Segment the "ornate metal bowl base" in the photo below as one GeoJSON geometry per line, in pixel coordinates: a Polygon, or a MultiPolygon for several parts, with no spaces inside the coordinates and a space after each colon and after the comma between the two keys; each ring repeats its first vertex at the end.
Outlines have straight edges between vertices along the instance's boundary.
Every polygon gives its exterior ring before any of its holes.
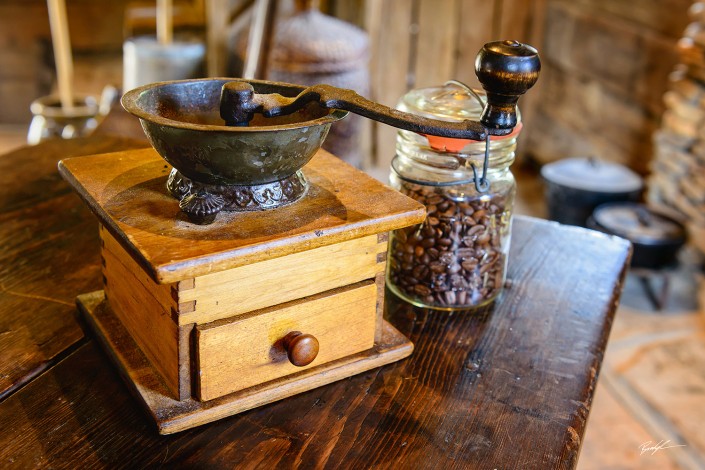
{"type": "Polygon", "coordinates": [[[211,224],[220,211],[258,211],[276,208],[296,202],[306,194],[308,188],[308,184],[301,170],[282,180],[269,183],[256,185],[211,185],[198,182],[184,176],[177,169],[172,169],[167,182],[167,188],[171,194],[180,201],[179,206],[188,216],[191,221],[198,224],[211,224]]]}

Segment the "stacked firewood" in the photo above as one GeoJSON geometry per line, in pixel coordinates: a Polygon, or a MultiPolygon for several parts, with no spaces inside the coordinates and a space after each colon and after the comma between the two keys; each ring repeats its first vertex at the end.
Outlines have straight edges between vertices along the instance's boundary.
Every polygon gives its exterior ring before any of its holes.
{"type": "Polygon", "coordinates": [[[655,152],[649,184],[648,198],[650,203],[672,209],[681,214],[688,224],[690,243],[705,255],[705,2],[694,2],[689,12],[693,22],[687,27],[683,37],[678,43],[680,63],[671,76],[671,86],[664,96],[666,110],[663,115],[660,129],[654,133],[654,146],[655,152]]]}

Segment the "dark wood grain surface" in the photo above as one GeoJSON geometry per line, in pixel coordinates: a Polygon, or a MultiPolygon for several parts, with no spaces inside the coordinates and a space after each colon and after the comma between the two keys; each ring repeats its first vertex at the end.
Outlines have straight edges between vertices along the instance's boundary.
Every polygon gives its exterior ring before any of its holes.
{"type": "Polygon", "coordinates": [[[35,377],[68,351],[84,336],[75,319],[75,303],[76,289],[88,291],[100,288],[99,250],[96,225],[91,213],[58,174],[57,167],[59,156],[75,156],[139,147],[142,143],[114,137],[98,136],[89,139],[47,142],[0,156],[0,359],[0,398],[35,377]]]}
{"type": "MultiPolygon", "coordinates": [[[[95,341],[81,332],[72,303],[76,294],[100,288],[95,220],[53,171],[56,160],[72,152],[109,150],[105,138],[69,143],[44,151],[24,149],[21,157],[0,156],[0,283],[0,376],[5,398],[0,402],[0,466],[14,468],[140,467],[315,468],[573,468],[576,463],[602,358],[630,250],[626,242],[592,232],[521,217],[515,218],[509,269],[510,284],[496,306],[476,313],[447,313],[409,307],[387,292],[387,319],[416,344],[411,358],[221,421],[171,436],[159,436],[95,341]]],[[[124,141],[112,140],[113,145],[131,145],[124,141]]]]}

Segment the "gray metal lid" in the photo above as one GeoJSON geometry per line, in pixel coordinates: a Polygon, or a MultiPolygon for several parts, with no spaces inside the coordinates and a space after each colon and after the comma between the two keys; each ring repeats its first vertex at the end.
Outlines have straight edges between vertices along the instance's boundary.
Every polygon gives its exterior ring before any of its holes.
{"type": "Polygon", "coordinates": [[[580,190],[610,193],[626,193],[640,190],[643,186],[643,181],[641,177],[623,165],[615,163],[603,161],[588,157],[576,157],[564,159],[544,165],[541,170],[542,176],[548,181],[560,185],[580,190]]]}
{"type": "Polygon", "coordinates": [[[682,242],[685,238],[685,231],[684,226],[671,218],[644,205],[630,202],[618,202],[600,205],[593,213],[594,220],[611,233],[628,239],[634,242],[646,244],[656,244],[668,242],[682,242]]]}

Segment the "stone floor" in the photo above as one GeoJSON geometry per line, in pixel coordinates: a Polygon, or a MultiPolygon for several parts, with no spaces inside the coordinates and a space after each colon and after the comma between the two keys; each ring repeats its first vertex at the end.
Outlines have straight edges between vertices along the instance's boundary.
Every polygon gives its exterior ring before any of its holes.
{"type": "MultiPolygon", "coordinates": [[[[705,432],[700,428],[705,421],[705,314],[698,312],[692,270],[686,262],[671,276],[671,286],[667,303],[661,311],[655,310],[638,278],[632,274],[628,276],[621,304],[613,326],[608,348],[600,375],[578,466],[578,470],[607,469],[705,469],[705,432]]],[[[519,190],[516,213],[546,217],[541,180],[534,171],[515,166],[519,190]]],[[[0,155],[24,143],[26,129],[17,127],[0,127],[0,155]]],[[[688,262],[698,257],[686,253],[682,258],[688,262]]],[[[385,170],[373,173],[381,179],[386,179],[385,170]]],[[[662,279],[654,279],[656,291],[662,279]]]]}

